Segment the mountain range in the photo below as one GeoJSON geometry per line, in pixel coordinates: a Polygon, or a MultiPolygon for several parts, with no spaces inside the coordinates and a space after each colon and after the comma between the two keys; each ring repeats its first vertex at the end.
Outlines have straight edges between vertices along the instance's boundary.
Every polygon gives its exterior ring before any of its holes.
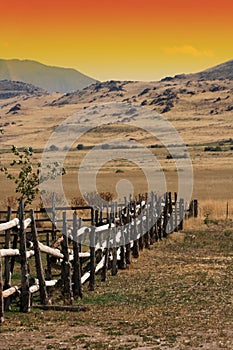
{"type": "Polygon", "coordinates": [[[35,61],[29,60],[24,60],[12,59],[10,60],[0,59],[0,80],[20,81],[28,84],[32,84],[49,92],[59,92],[64,93],[73,91],[80,90],[98,81],[90,77],[85,75],[74,69],[48,66],[35,61]]]}

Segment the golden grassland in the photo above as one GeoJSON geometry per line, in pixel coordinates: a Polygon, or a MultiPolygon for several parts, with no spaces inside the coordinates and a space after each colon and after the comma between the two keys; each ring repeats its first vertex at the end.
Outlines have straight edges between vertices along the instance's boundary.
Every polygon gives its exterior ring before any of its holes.
{"type": "MultiPolygon", "coordinates": [[[[174,90],[177,94],[176,101],[172,110],[162,116],[167,118],[176,128],[186,144],[192,163],[194,177],[193,198],[197,198],[200,203],[200,207],[211,206],[218,217],[224,216],[226,205],[229,201],[229,213],[232,213],[231,201],[233,196],[232,188],[233,188],[232,162],[233,154],[232,146],[229,142],[232,136],[233,123],[232,112],[226,111],[227,106],[232,105],[232,83],[228,81],[218,81],[214,83],[223,86],[224,90],[210,92],[208,88],[214,84],[210,82],[180,81],[169,85],[164,82],[156,83],[125,83],[122,93],[112,92],[106,93],[105,89],[95,92],[87,90],[81,95],[61,96],[61,94],[45,95],[38,97],[10,99],[1,103],[1,121],[11,123],[4,129],[4,133],[1,137],[1,151],[8,151],[13,143],[19,147],[30,146],[36,151],[34,159],[39,162],[48,139],[55,127],[59,125],[69,116],[87,106],[106,102],[127,100],[127,102],[139,104],[146,99],[149,108],[161,112],[161,108],[150,104],[153,99],[153,91],[162,94],[168,88],[174,90]],[[6,112],[16,103],[21,103],[21,109],[15,116],[6,112]],[[209,145],[215,146],[221,144],[221,152],[205,152],[204,148],[209,145]],[[195,94],[182,94],[178,92],[184,85],[195,94]],[[59,98],[69,99],[69,103],[63,104],[50,103],[59,98]],[[150,89],[147,95],[139,96],[141,91],[146,88],[150,89]]],[[[106,142],[120,135],[124,139],[132,138],[146,147],[160,143],[152,135],[143,130],[121,125],[110,125],[102,126],[89,132],[76,141],[67,155],[65,162],[67,173],[63,179],[63,183],[66,195],[69,200],[80,195],[77,178],[79,166],[84,156],[89,152],[92,147],[101,142],[106,142]],[[84,145],[84,150],[77,151],[76,146],[80,143],[84,145]]],[[[139,166],[119,158],[108,162],[99,169],[97,177],[97,191],[109,191],[116,194],[116,184],[122,179],[127,179],[133,183],[134,195],[147,191],[147,182],[143,172],[144,162],[142,158],[139,166]]],[[[157,172],[162,172],[166,180],[167,190],[173,192],[178,190],[177,183],[178,173],[173,159],[167,159],[168,153],[165,148],[150,148],[150,150],[159,161],[161,165],[157,172]]],[[[14,191],[13,185],[0,174],[1,192],[1,199],[12,196],[14,191]]],[[[1,153],[1,165],[9,164],[12,157],[10,153],[1,153]]]]}

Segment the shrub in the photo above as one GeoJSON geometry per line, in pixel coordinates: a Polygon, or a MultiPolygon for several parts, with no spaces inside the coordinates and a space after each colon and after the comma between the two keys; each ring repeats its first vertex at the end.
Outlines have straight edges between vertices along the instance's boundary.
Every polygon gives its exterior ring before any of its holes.
{"type": "Polygon", "coordinates": [[[77,147],[78,150],[83,150],[84,149],[84,145],[82,144],[78,144],[77,147]]]}
{"type": "Polygon", "coordinates": [[[215,146],[206,146],[204,149],[205,152],[221,152],[222,150],[223,149],[219,146],[213,147],[215,146]]]}

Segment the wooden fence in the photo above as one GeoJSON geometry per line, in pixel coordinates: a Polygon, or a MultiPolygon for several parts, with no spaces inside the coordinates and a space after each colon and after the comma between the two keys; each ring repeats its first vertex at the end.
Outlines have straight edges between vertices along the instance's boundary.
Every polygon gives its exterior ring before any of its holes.
{"type": "Polygon", "coordinates": [[[162,198],[151,192],[151,195],[139,196],[133,201],[131,197],[122,204],[115,203],[101,208],[88,206],[66,207],[57,207],[54,202],[52,207],[46,209],[25,211],[22,200],[17,211],[12,211],[10,207],[6,212],[0,212],[0,216],[5,215],[5,222],[0,223],[0,253],[0,322],[4,322],[4,311],[10,310],[12,296],[18,293],[21,312],[28,312],[31,306],[34,293],[38,292],[41,306],[45,308],[61,309],[63,307],[51,305],[51,288],[60,286],[64,304],[71,306],[75,298],[82,298],[83,284],[89,281],[89,289],[93,291],[95,287],[95,273],[101,273],[101,280],[105,281],[107,277],[107,272],[110,268],[112,275],[116,275],[119,268],[124,270],[131,261],[131,255],[135,258],[139,257],[140,250],[147,248],[159,240],[166,238],[168,234],[183,229],[183,221],[185,217],[197,216],[198,204],[196,200],[187,205],[183,199],[178,199],[175,192],[173,199],[171,193],[166,193],[162,198]],[[16,261],[20,263],[21,281],[20,286],[12,285],[11,276],[13,275],[16,261]],[[30,276],[30,257],[34,257],[36,277],[30,276]],[[61,271],[58,279],[53,279],[52,270],[54,266],[61,271]],[[88,213],[82,220],[77,216],[80,211],[88,213]],[[46,211],[51,213],[52,220],[46,215],[46,211]],[[41,258],[44,253],[47,259],[41,258]],[[46,261],[45,267],[41,261],[46,261]]]}

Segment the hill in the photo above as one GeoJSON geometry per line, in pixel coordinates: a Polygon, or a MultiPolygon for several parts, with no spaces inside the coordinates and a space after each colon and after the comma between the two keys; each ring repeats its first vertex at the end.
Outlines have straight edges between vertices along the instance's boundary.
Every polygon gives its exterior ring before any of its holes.
{"type": "Polygon", "coordinates": [[[45,93],[46,92],[42,89],[34,86],[34,85],[21,82],[17,81],[4,80],[0,80],[0,99],[7,99],[22,95],[36,95],[38,96],[45,93]]]}
{"type": "Polygon", "coordinates": [[[7,80],[20,81],[40,87],[45,90],[49,92],[61,92],[63,93],[82,89],[86,87],[91,84],[97,81],[85,75],[74,69],[57,67],[48,66],[35,61],[27,60],[20,60],[16,59],[8,60],[0,59],[0,80],[7,79],[7,80]]]}
{"type": "Polygon", "coordinates": [[[213,67],[196,74],[197,78],[201,79],[212,80],[221,80],[228,79],[232,80],[233,78],[233,60],[231,60],[213,67]]]}
{"type": "Polygon", "coordinates": [[[207,69],[203,71],[191,74],[182,74],[176,75],[173,77],[167,77],[161,80],[162,81],[168,81],[180,79],[204,80],[223,80],[227,79],[229,80],[233,80],[233,60],[228,60],[230,61],[225,62],[213,67],[207,69]]]}

